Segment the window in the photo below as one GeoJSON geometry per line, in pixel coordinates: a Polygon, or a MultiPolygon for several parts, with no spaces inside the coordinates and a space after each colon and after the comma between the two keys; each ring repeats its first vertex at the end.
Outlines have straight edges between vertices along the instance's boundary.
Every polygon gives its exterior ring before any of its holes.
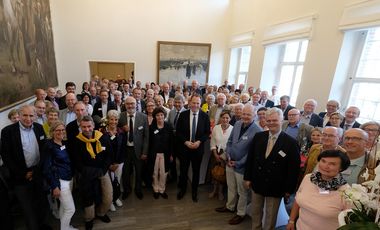
{"type": "Polygon", "coordinates": [[[229,69],[229,75],[228,80],[231,84],[235,84],[235,85],[237,89],[240,84],[246,84],[248,75],[250,61],[251,53],[251,46],[242,46],[240,47],[232,48],[231,51],[229,69]]]}
{"type": "Polygon", "coordinates": [[[278,87],[279,95],[289,95],[291,100],[290,99],[290,104],[294,105],[297,99],[299,87],[301,82],[303,67],[306,55],[308,43],[308,40],[297,40],[278,45],[280,50],[279,55],[279,61],[277,71],[278,71],[276,80],[275,78],[275,82],[278,82],[278,87]]]}
{"type": "Polygon", "coordinates": [[[362,31],[359,31],[360,35],[360,39],[357,43],[358,57],[360,58],[353,59],[352,64],[353,68],[349,80],[349,87],[348,106],[355,106],[359,107],[361,111],[360,115],[359,122],[365,122],[371,120],[380,121],[380,44],[380,27],[377,27],[362,31]]]}

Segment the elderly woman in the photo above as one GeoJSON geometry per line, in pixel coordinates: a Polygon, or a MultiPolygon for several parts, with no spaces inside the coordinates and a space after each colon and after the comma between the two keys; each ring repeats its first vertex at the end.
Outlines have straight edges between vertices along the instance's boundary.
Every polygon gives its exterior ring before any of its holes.
{"type": "MultiPolygon", "coordinates": [[[[213,158],[211,158],[211,163],[212,167],[217,164],[221,164],[225,167],[226,156],[224,152],[225,151],[227,142],[233,128],[229,123],[231,119],[231,115],[229,110],[223,110],[220,115],[219,124],[215,126],[212,132],[211,139],[211,143],[210,145],[213,158]]],[[[214,179],[213,184],[214,184],[213,191],[209,194],[209,198],[213,198],[217,195],[219,200],[224,200],[223,189],[223,185],[214,179]]]]}
{"type": "Polygon", "coordinates": [[[363,124],[359,127],[363,130],[368,134],[368,139],[366,147],[367,147],[368,155],[368,162],[367,167],[369,171],[369,178],[366,179],[368,180],[373,180],[375,176],[375,174],[374,170],[379,163],[380,163],[379,159],[380,153],[379,139],[380,131],[380,125],[379,123],[374,121],[370,121],[363,124]]]}
{"type": "Polygon", "coordinates": [[[43,128],[46,136],[49,138],[51,137],[50,134],[50,128],[52,124],[58,121],[59,117],[59,111],[54,107],[52,107],[46,110],[47,121],[43,124],[43,128]]]}
{"type": "Polygon", "coordinates": [[[169,197],[165,191],[166,187],[166,180],[169,169],[169,165],[172,158],[174,139],[173,128],[170,123],[165,121],[166,113],[165,109],[162,107],[158,107],[154,109],[152,115],[154,118],[149,128],[149,156],[148,154],[149,163],[153,172],[152,174],[153,180],[152,186],[153,188],[153,197],[157,200],[160,196],[166,199],[169,197]]]}
{"type": "Polygon", "coordinates": [[[71,191],[72,187],[72,176],[73,178],[72,166],[69,155],[66,149],[64,140],[65,136],[65,124],[61,121],[57,121],[50,125],[50,136],[52,138],[47,141],[42,152],[45,157],[43,160],[43,172],[46,178],[52,193],[52,196],[60,200],[59,216],[60,220],[60,229],[71,230],[76,229],[69,225],[75,211],[75,207],[71,191]]]}
{"type": "MultiPolygon", "coordinates": [[[[109,173],[112,181],[117,179],[120,185],[121,182],[122,168],[123,168],[126,152],[126,139],[125,134],[122,129],[117,126],[119,121],[120,113],[116,110],[109,110],[106,117],[107,121],[107,125],[100,130],[110,141],[112,148],[112,162],[109,168],[109,173]]],[[[113,197],[113,202],[110,208],[111,211],[116,211],[115,205],[119,207],[123,205],[119,197],[113,197]]]]}
{"type": "Polygon", "coordinates": [[[342,121],[341,114],[340,116],[339,112],[335,112],[330,115],[329,122],[325,125],[327,126],[331,126],[339,128],[342,121]]]}
{"type": "Polygon", "coordinates": [[[125,108],[124,104],[122,100],[122,95],[121,91],[115,90],[113,94],[114,96],[114,102],[117,108],[117,110],[119,113],[123,112],[123,111],[125,108]]]}
{"type": "Polygon", "coordinates": [[[317,159],[321,152],[328,150],[338,150],[344,152],[346,151],[341,147],[339,145],[340,139],[341,141],[342,134],[341,130],[335,127],[329,126],[327,126],[323,129],[322,134],[322,140],[321,144],[316,144],[311,147],[309,151],[308,157],[305,163],[305,170],[304,175],[308,174],[313,172],[317,164],[317,159]]]}
{"type": "Polygon", "coordinates": [[[308,229],[319,230],[336,229],[339,227],[338,220],[338,214],[343,210],[347,208],[341,194],[348,186],[341,173],[343,171],[347,169],[350,164],[350,160],[346,154],[338,150],[327,150],[318,155],[318,170],[311,174],[307,174],[304,178],[296,194],[296,198],[292,208],[287,227],[285,228],[288,230],[295,230],[295,224],[297,229],[308,229]]]}
{"type": "Polygon", "coordinates": [[[212,94],[208,94],[206,98],[206,102],[203,104],[201,108],[203,112],[208,113],[210,109],[215,103],[215,96],[212,94]]]}
{"type": "Polygon", "coordinates": [[[238,103],[233,105],[233,115],[230,121],[230,124],[233,125],[238,121],[240,120],[242,116],[242,112],[244,105],[242,103],[238,103]]]}

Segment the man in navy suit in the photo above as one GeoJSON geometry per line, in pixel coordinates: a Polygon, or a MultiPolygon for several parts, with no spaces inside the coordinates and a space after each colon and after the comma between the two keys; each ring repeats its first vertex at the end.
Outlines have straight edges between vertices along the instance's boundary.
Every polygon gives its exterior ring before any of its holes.
{"type": "Polygon", "coordinates": [[[301,123],[305,123],[311,126],[316,127],[322,127],[323,125],[323,120],[320,116],[315,113],[314,112],[317,105],[317,101],[313,99],[309,99],[305,101],[303,106],[304,108],[304,109],[301,113],[300,121],[301,123]]]}
{"type": "Polygon", "coordinates": [[[289,110],[290,110],[296,107],[294,107],[289,104],[290,100],[290,97],[286,95],[284,95],[280,97],[280,105],[276,105],[275,107],[280,108],[282,110],[283,114],[284,120],[288,120],[288,114],[289,110]]]}
{"type": "Polygon", "coordinates": [[[197,192],[198,188],[201,162],[204,150],[204,142],[209,138],[210,130],[210,123],[208,115],[200,110],[201,102],[201,96],[196,94],[191,96],[189,104],[189,110],[180,113],[176,127],[176,134],[179,141],[182,146],[182,151],[179,155],[180,161],[180,177],[178,187],[181,189],[177,195],[177,199],[182,199],[186,192],[187,184],[187,176],[190,163],[191,161],[193,175],[192,182],[192,198],[193,202],[198,202],[198,196],[197,192]]]}
{"type": "Polygon", "coordinates": [[[359,128],[361,124],[355,120],[359,117],[360,113],[360,109],[358,107],[354,106],[351,106],[347,108],[345,112],[345,116],[343,120],[339,126],[345,130],[347,130],[353,128],[359,128]]]}
{"type": "Polygon", "coordinates": [[[45,141],[45,135],[41,125],[34,122],[35,111],[34,106],[26,105],[21,107],[19,111],[20,121],[4,128],[1,133],[2,156],[5,166],[9,169],[10,175],[10,180],[13,191],[23,212],[27,228],[32,230],[43,229],[50,229],[44,223],[46,219],[48,209],[48,205],[46,193],[43,189],[43,185],[41,161],[44,157],[39,154],[42,149],[45,141]]]}
{"type": "Polygon", "coordinates": [[[262,91],[260,95],[261,95],[261,100],[260,98],[259,104],[260,104],[267,108],[272,108],[274,106],[274,102],[268,99],[269,96],[268,91],[262,91]]]}
{"type": "Polygon", "coordinates": [[[102,89],[100,93],[100,98],[101,100],[99,102],[95,103],[93,111],[92,116],[94,120],[97,129],[99,127],[101,120],[101,118],[106,117],[108,111],[111,110],[117,110],[117,108],[114,102],[109,100],[108,101],[109,96],[108,92],[106,89],[102,89]]]}
{"type": "Polygon", "coordinates": [[[169,98],[174,98],[175,94],[172,92],[170,90],[169,84],[165,83],[164,83],[162,87],[162,92],[158,93],[163,97],[164,101],[164,105],[165,104],[167,103],[169,98]]]}
{"type": "Polygon", "coordinates": [[[247,159],[244,179],[245,187],[252,187],[252,229],[274,229],[276,223],[278,210],[282,196],[287,203],[290,196],[295,190],[300,168],[300,150],[295,140],[285,133],[281,131],[281,123],[283,119],[283,115],[281,110],[277,108],[269,108],[266,113],[266,120],[269,130],[259,133],[255,135],[251,144],[247,159]],[[265,209],[265,219],[263,220],[263,212],[265,209]],[[262,227],[262,220],[264,225],[262,227]]]}

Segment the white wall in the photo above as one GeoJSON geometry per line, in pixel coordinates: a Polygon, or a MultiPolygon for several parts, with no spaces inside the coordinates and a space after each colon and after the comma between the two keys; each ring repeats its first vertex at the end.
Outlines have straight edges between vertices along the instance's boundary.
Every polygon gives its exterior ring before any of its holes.
{"type": "MultiPolygon", "coordinates": [[[[227,38],[229,34],[230,21],[230,0],[162,0],[158,1],[148,0],[50,0],[52,22],[59,86],[62,90],[66,81],[74,81],[80,89],[82,81],[88,81],[90,77],[88,60],[99,60],[135,62],[135,75],[137,80],[145,81],[156,81],[157,61],[157,41],[167,41],[212,43],[209,76],[209,82],[213,84],[220,84],[223,76],[227,38]]],[[[9,111],[0,112],[0,129],[8,123],[7,115],[9,111]]]]}
{"type": "Polygon", "coordinates": [[[157,55],[157,41],[168,41],[191,42],[212,43],[212,51],[209,76],[213,79],[213,83],[219,83],[223,71],[226,40],[229,29],[230,16],[229,9],[229,0],[211,0],[207,1],[199,0],[162,0],[158,1],[146,0],[109,0],[105,1],[97,0],[67,0],[63,1],[51,0],[51,10],[59,83],[62,88],[66,81],[73,81],[78,84],[90,79],[88,60],[107,60],[136,62],[135,76],[137,80],[145,81],[156,81],[157,55]]]}
{"type": "Polygon", "coordinates": [[[336,0],[332,1],[324,0],[315,1],[311,0],[288,0],[284,1],[272,0],[260,1],[262,0],[236,0],[232,2],[232,10],[231,33],[239,33],[252,30],[255,32],[254,38],[248,84],[256,86],[262,85],[261,80],[265,49],[262,44],[263,32],[270,25],[287,21],[297,18],[313,14],[318,15],[315,21],[312,40],[309,42],[308,51],[304,67],[302,80],[298,97],[297,102],[298,107],[302,105],[303,101],[309,98],[315,98],[319,103],[317,110],[324,110],[326,100],[328,100],[343,39],[343,33],[338,30],[338,24],[343,12],[344,6],[355,1],[353,0],[336,0]]]}

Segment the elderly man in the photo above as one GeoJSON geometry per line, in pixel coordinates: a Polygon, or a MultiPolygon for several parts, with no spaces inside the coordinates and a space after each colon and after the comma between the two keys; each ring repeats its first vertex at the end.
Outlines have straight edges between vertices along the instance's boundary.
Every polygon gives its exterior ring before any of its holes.
{"type": "MultiPolygon", "coordinates": [[[[170,110],[170,109],[164,106],[164,98],[160,95],[156,95],[154,98],[154,99],[156,106],[157,107],[161,107],[165,110],[166,114],[169,114],[170,110]]],[[[167,119],[169,117],[166,117],[166,121],[167,119]]]]}
{"type": "Polygon", "coordinates": [[[230,106],[226,104],[226,97],[224,94],[220,93],[218,93],[216,101],[216,104],[211,107],[209,111],[210,123],[215,125],[218,124],[220,113],[224,110],[230,110],[230,106]]]}
{"type": "Polygon", "coordinates": [[[47,120],[45,112],[46,108],[46,105],[44,101],[42,100],[36,100],[34,103],[34,105],[36,113],[36,121],[34,122],[40,123],[38,124],[43,125],[47,120]]]}
{"type": "Polygon", "coordinates": [[[111,110],[117,110],[117,108],[114,102],[109,100],[109,93],[106,89],[102,89],[100,92],[100,101],[95,104],[94,107],[92,115],[93,118],[97,129],[98,128],[99,128],[101,121],[102,118],[106,117],[108,111],[111,110]]]}
{"type": "Polygon", "coordinates": [[[202,95],[202,93],[199,87],[199,84],[197,80],[193,80],[191,83],[191,86],[189,90],[190,91],[190,95],[193,95],[194,93],[200,95],[202,95]]]}
{"type": "Polygon", "coordinates": [[[66,105],[64,109],[60,110],[59,119],[65,123],[65,125],[66,125],[72,121],[74,121],[76,118],[74,111],[74,105],[77,101],[77,99],[74,93],[67,93],[65,96],[65,105],[66,105]]]}
{"type": "Polygon", "coordinates": [[[76,116],[76,119],[68,124],[67,123],[66,129],[66,133],[68,142],[70,143],[74,142],[73,141],[79,133],[80,131],[79,126],[80,128],[80,121],[84,116],[88,115],[85,105],[82,101],[78,101],[80,102],[76,102],[74,106],[74,112],[76,116]]]}
{"type": "Polygon", "coordinates": [[[270,229],[274,229],[276,223],[278,210],[282,196],[287,201],[290,195],[295,192],[297,181],[299,175],[300,155],[300,150],[295,140],[285,133],[281,131],[281,124],[283,119],[283,115],[281,110],[277,108],[269,108],[266,113],[266,122],[269,130],[262,132],[256,134],[251,143],[250,150],[247,157],[246,168],[244,176],[244,183],[247,188],[252,187],[252,230],[270,229]],[[263,220],[263,213],[265,210],[265,217],[263,220]]]}
{"type": "Polygon", "coordinates": [[[163,98],[164,104],[166,104],[169,98],[174,98],[175,94],[174,93],[170,91],[170,87],[169,84],[165,83],[162,86],[162,92],[161,90],[160,94],[163,98]]]}
{"type": "Polygon", "coordinates": [[[58,105],[56,96],[56,92],[55,88],[51,87],[50,86],[47,90],[47,95],[45,99],[46,100],[51,102],[56,109],[59,109],[59,105],[58,105]]]}
{"type": "Polygon", "coordinates": [[[284,95],[280,97],[280,104],[275,106],[276,107],[281,109],[283,113],[284,119],[284,120],[288,120],[288,114],[289,110],[290,110],[296,107],[294,107],[290,105],[289,106],[290,98],[290,97],[286,95],[284,95]]]}
{"type": "Polygon", "coordinates": [[[95,217],[106,223],[110,223],[110,219],[106,214],[112,202],[112,187],[110,177],[107,172],[111,164],[111,159],[112,155],[111,144],[108,138],[99,131],[94,130],[95,125],[91,116],[84,116],[80,121],[80,127],[81,131],[73,141],[73,145],[68,146],[68,150],[72,159],[74,167],[81,175],[78,185],[81,193],[82,203],[84,206],[85,229],[92,229],[93,223],[95,217]],[[96,198],[98,194],[95,191],[100,188],[101,192],[101,200],[100,204],[95,204],[96,198]]]}
{"type": "Polygon", "coordinates": [[[344,147],[346,150],[347,154],[351,161],[351,163],[348,169],[342,172],[343,176],[350,185],[354,183],[361,183],[365,181],[364,175],[368,158],[366,152],[366,146],[368,139],[368,134],[364,131],[358,128],[352,128],[345,131],[343,140],[344,142],[344,147]]]}
{"type": "Polygon", "coordinates": [[[243,182],[243,178],[245,170],[246,159],[249,151],[249,147],[256,133],[260,132],[262,130],[254,123],[255,111],[254,106],[250,104],[245,104],[243,110],[241,121],[236,122],[227,143],[226,153],[228,161],[226,168],[226,172],[228,192],[228,197],[226,205],[223,207],[214,209],[218,212],[234,212],[236,206],[237,208],[237,213],[233,218],[229,220],[229,224],[234,225],[241,223],[244,219],[246,214],[247,203],[248,189],[244,188],[243,182]]]}
{"type": "Polygon", "coordinates": [[[317,105],[317,101],[313,99],[309,99],[305,101],[303,106],[304,110],[301,113],[301,117],[300,122],[303,123],[309,124],[310,126],[317,127],[322,127],[323,125],[323,119],[315,113],[314,112],[317,105]]]}
{"type": "Polygon", "coordinates": [[[351,106],[347,108],[345,112],[345,116],[343,120],[339,126],[345,130],[347,130],[351,128],[359,128],[361,124],[355,120],[359,117],[360,113],[360,109],[358,107],[354,106],[351,106]]]}
{"type": "MultiPolygon", "coordinates": [[[[325,127],[329,121],[330,117],[331,114],[337,112],[338,112],[340,105],[338,101],[334,100],[329,100],[326,105],[326,112],[321,112],[318,114],[323,120],[323,127],[325,127]]],[[[342,118],[343,120],[343,115],[342,118]]]]}
{"type": "Polygon", "coordinates": [[[144,112],[146,108],[145,101],[142,100],[142,92],[140,88],[134,88],[132,92],[133,94],[134,99],[135,97],[136,103],[136,111],[139,112],[144,112]]]}
{"type": "Polygon", "coordinates": [[[236,122],[240,120],[242,116],[242,112],[244,105],[241,103],[237,103],[233,105],[233,115],[230,121],[230,124],[234,126],[236,122]]]}
{"type": "Polygon", "coordinates": [[[267,108],[272,108],[274,106],[274,102],[268,99],[269,96],[268,91],[262,91],[260,95],[261,97],[260,101],[259,102],[261,105],[267,108]]]}
{"type": "Polygon", "coordinates": [[[40,160],[45,158],[40,154],[45,142],[45,136],[43,128],[40,124],[34,122],[35,112],[35,108],[30,105],[24,105],[19,109],[20,121],[5,127],[1,133],[1,152],[4,165],[9,169],[13,192],[23,213],[26,227],[31,230],[46,229],[44,222],[46,219],[48,208],[48,203],[46,193],[43,189],[43,184],[41,164],[40,160]]]}
{"type": "Polygon", "coordinates": [[[300,120],[300,112],[299,110],[294,108],[289,111],[288,116],[289,120],[287,121],[283,121],[282,128],[283,131],[290,136],[296,140],[300,148],[306,145],[310,140],[311,131],[313,127],[305,123],[301,123],[300,120]]]}
{"type": "Polygon", "coordinates": [[[127,97],[125,101],[126,111],[121,113],[119,121],[119,125],[127,134],[127,155],[126,160],[124,164],[122,175],[124,192],[122,198],[122,199],[126,199],[131,191],[131,176],[135,170],[135,193],[138,199],[143,199],[142,186],[142,175],[143,167],[144,163],[147,159],[149,140],[149,129],[147,117],[146,115],[140,112],[136,111],[136,99],[133,97],[127,97]]]}

